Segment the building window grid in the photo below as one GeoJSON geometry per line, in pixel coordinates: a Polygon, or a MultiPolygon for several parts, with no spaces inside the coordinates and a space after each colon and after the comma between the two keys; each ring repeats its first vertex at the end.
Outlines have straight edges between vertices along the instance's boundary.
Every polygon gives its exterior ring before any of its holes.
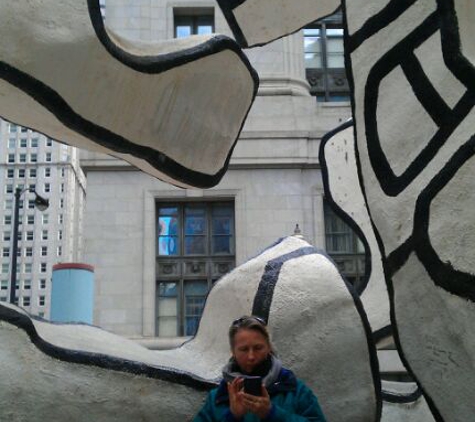
{"type": "Polygon", "coordinates": [[[343,39],[343,28],[341,11],[327,18],[312,24],[303,29],[304,41],[305,63],[307,78],[311,86],[311,92],[321,101],[349,101],[350,97],[348,82],[346,77],[344,60],[343,39]]]}
{"type": "Polygon", "coordinates": [[[333,259],[346,279],[357,288],[365,274],[365,249],[362,242],[354,231],[333,211],[329,205],[325,201],[324,206],[325,235],[326,239],[326,249],[328,253],[333,259]]]}
{"type": "Polygon", "coordinates": [[[214,33],[214,8],[194,8],[176,7],[174,10],[174,38],[182,38],[194,35],[204,35],[214,33]]]}
{"type": "Polygon", "coordinates": [[[207,267],[206,274],[202,273],[197,277],[190,274],[183,274],[177,278],[169,279],[159,277],[157,288],[157,332],[159,336],[193,335],[196,330],[203,308],[206,295],[215,280],[210,270],[213,261],[225,258],[226,265],[230,265],[230,270],[234,265],[234,202],[209,202],[205,203],[158,204],[158,236],[157,259],[158,263],[174,261],[183,268],[187,265],[198,265],[193,261],[209,262],[203,266],[207,267]]]}

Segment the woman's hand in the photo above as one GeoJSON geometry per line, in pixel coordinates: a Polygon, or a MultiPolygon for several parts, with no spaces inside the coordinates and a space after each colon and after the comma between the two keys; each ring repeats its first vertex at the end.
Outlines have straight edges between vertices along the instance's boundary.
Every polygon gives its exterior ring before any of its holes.
{"type": "Polygon", "coordinates": [[[257,396],[251,395],[243,392],[239,393],[242,395],[244,405],[247,410],[257,415],[261,419],[263,419],[268,416],[268,415],[271,410],[271,403],[270,398],[266,389],[264,385],[262,385],[261,390],[261,396],[257,396]]]}
{"type": "Polygon", "coordinates": [[[243,378],[235,378],[232,382],[227,384],[230,404],[230,410],[236,419],[239,419],[243,417],[247,411],[247,408],[245,407],[243,397],[244,393],[242,392],[243,384],[243,378]]]}

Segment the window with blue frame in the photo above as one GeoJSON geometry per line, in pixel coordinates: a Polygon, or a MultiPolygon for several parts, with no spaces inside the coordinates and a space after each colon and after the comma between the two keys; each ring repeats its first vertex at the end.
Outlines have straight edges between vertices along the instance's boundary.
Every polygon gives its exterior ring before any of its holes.
{"type": "Polygon", "coordinates": [[[214,282],[233,268],[235,263],[234,204],[231,200],[213,202],[161,203],[157,204],[157,320],[156,327],[157,335],[166,337],[194,335],[198,327],[207,294],[214,282]]]}

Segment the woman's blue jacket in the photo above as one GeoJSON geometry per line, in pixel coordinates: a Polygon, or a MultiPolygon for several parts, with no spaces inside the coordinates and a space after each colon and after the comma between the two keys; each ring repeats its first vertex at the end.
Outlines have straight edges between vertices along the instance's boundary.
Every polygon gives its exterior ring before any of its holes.
{"type": "Polygon", "coordinates": [[[229,410],[229,400],[226,383],[223,379],[218,387],[214,389],[210,392],[204,405],[192,422],[257,422],[261,421],[268,422],[325,422],[325,418],[316,397],[310,389],[301,381],[296,378],[292,371],[282,368],[276,381],[267,388],[271,400],[272,406],[270,413],[266,418],[261,420],[254,414],[248,413],[241,419],[236,419],[229,410]]]}

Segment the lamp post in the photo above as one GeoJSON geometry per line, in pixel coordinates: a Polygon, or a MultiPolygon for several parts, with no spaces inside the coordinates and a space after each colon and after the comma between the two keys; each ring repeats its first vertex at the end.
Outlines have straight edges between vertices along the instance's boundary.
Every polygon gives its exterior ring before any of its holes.
{"type": "Polygon", "coordinates": [[[49,205],[49,201],[37,194],[35,190],[28,188],[23,189],[18,186],[15,191],[15,202],[14,211],[12,249],[11,270],[10,293],[10,303],[13,304],[15,300],[16,281],[17,273],[17,262],[18,240],[19,216],[20,203],[20,199],[22,194],[28,191],[34,192],[35,196],[35,205],[41,212],[47,209],[49,205]]]}

